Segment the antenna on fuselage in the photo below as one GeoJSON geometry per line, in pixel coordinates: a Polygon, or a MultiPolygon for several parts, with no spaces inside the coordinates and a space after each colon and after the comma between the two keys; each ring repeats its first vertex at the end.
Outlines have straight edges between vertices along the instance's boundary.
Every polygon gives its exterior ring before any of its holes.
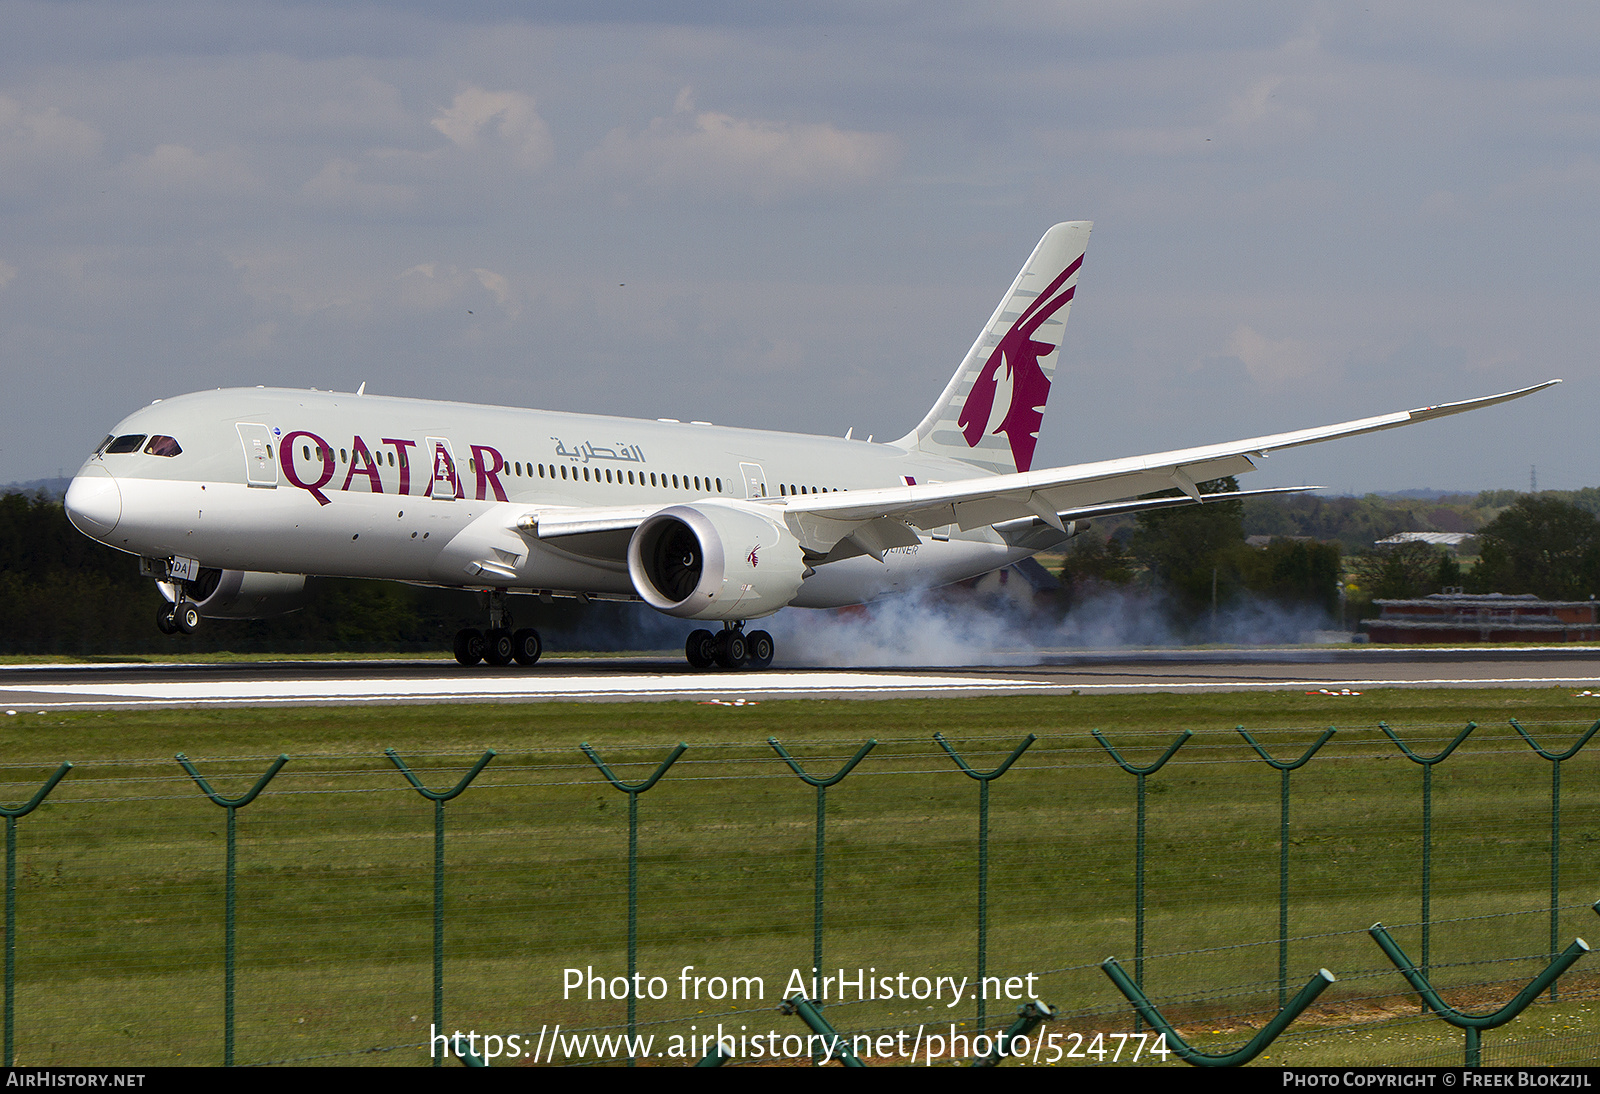
{"type": "Polygon", "coordinates": [[[366,385],[364,380],[357,389],[356,395],[360,396],[364,395],[365,387],[366,385]]]}

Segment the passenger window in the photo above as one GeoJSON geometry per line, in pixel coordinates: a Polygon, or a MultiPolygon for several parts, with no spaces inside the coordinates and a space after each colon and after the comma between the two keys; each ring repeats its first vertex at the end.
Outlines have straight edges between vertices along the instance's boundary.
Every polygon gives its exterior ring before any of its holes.
{"type": "Polygon", "coordinates": [[[175,439],[169,436],[156,435],[151,437],[144,449],[145,454],[167,457],[175,457],[181,453],[181,447],[175,439]]]}
{"type": "Polygon", "coordinates": [[[117,438],[108,445],[104,451],[108,454],[123,454],[137,451],[145,439],[145,435],[126,435],[117,438]]]}

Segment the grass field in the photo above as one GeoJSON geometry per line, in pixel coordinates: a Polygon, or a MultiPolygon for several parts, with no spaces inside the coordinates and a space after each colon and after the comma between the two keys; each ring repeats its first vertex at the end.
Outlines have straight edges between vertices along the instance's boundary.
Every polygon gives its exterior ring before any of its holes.
{"type": "MultiPolygon", "coordinates": [[[[625,1003],[563,997],[563,969],[626,973],[627,802],[578,751],[587,740],[623,779],[643,779],[679,740],[690,750],[640,802],[639,969],[670,985],[668,998],[639,1002],[640,1029],[664,1040],[723,1026],[802,1034],[800,1021],[772,1010],[793,970],[811,966],[814,796],[764,744],[773,735],[813,771],[830,774],[870,736],[881,743],[854,773],[828,792],[825,970],[968,977],[976,967],[978,790],[932,742],[940,731],[978,768],[993,767],[1031,731],[1041,738],[991,789],[988,972],[1037,978],[1038,995],[1064,1011],[1056,1031],[1132,1031],[1129,1009],[1096,966],[1109,954],[1133,968],[1135,786],[1089,735],[1097,727],[1135,764],[1152,762],[1184,728],[1195,734],[1147,787],[1147,990],[1200,1044],[1237,1045],[1276,1003],[1279,779],[1234,732],[1242,724],[1278,757],[1294,758],[1331,724],[1339,733],[1292,781],[1290,991],[1325,965],[1339,977],[1317,1010],[1269,1050],[1266,1063],[1460,1062],[1461,1035],[1418,1011],[1365,929],[1379,920],[1420,960],[1421,771],[1374,728],[1384,719],[1423,755],[1439,750],[1471,719],[1481,726],[1433,775],[1434,981],[1466,1009],[1492,1010],[1542,967],[1548,943],[1550,768],[1506,724],[1515,716],[1553,750],[1568,747],[1600,714],[1600,700],[1552,690],[1380,690],[1349,698],[1282,693],[844,702],[458,705],[14,715],[0,720],[0,801],[22,802],[62,759],[79,765],[38,812],[18,822],[17,1061],[26,1065],[221,1062],[224,811],[206,800],[171,757],[184,751],[222,794],[241,794],[281,751],[291,763],[239,817],[237,1059],[413,1064],[424,1059],[431,1003],[432,810],[381,754],[393,746],[432,788],[451,787],[487,747],[500,754],[447,812],[446,1020],[449,1027],[534,1037],[544,1025],[617,1033],[625,1003]],[[681,968],[701,977],[761,977],[764,1000],[681,1000],[681,968]]],[[[1562,941],[1600,934],[1590,905],[1600,894],[1600,737],[1562,766],[1562,941]]],[[[1600,1038],[1594,998],[1600,967],[1578,963],[1557,1004],[1484,1036],[1486,1062],[1591,1062],[1600,1038]]],[[[842,1032],[973,1026],[974,1006],[883,999],[828,1008],[842,1032]]],[[[1014,1003],[990,1003],[989,1025],[1002,1024],[1014,1003]]]]}

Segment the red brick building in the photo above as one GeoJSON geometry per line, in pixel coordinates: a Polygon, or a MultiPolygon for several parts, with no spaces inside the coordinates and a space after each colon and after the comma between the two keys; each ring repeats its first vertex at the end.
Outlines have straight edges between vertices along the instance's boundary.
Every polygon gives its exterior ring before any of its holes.
{"type": "Polygon", "coordinates": [[[1600,601],[1559,602],[1542,600],[1534,595],[1440,593],[1416,600],[1375,600],[1382,612],[1380,618],[1363,622],[1371,642],[1402,643],[1526,642],[1543,643],[1600,641],[1600,601]]]}

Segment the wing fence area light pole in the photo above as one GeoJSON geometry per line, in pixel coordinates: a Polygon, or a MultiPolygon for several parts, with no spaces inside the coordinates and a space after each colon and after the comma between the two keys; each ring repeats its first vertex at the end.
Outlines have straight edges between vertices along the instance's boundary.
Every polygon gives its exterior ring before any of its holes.
{"type": "Polygon", "coordinates": [[[1476,727],[1476,723],[1471,722],[1441,751],[1431,757],[1422,757],[1409,748],[1390,728],[1386,722],[1380,722],[1379,727],[1400,749],[1407,758],[1423,767],[1424,776],[1423,780],[1422,899],[1421,915],[1422,923],[1422,971],[1425,976],[1431,968],[1431,839],[1432,773],[1433,767],[1449,757],[1476,727]]]}
{"type": "MultiPolygon", "coordinates": [[[[768,743],[798,777],[807,784],[815,788],[816,815],[815,826],[813,929],[813,973],[819,976],[822,972],[826,803],[826,790],[844,779],[877,744],[876,739],[870,739],[832,776],[821,778],[809,774],[792,758],[775,737],[768,737],[768,743]]],[[[819,999],[814,1004],[819,1007],[823,1005],[819,999]]]]}
{"type": "MultiPolygon", "coordinates": [[[[586,741],[579,746],[612,786],[628,795],[629,808],[628,825],[628,1022],[630,1053],[635,1048],[636,1035],[637,889],[637,862],[638,796],[650,790],[687,749],[687,745],[681,742],[647,779],[640,783],[626,784],[620,781],[586,741]]],[[[630,1054],[628,1066],[633,1067],[636,1059],[630,1054]]]]}
{"type": "Polygon", "coordinates": [[[966,775],[978,782],[980,787],[978,879],[978,998],[976,1032],[981,1035],[985,1032],[986,1008],[984,981],[986,971],[987,929],[987,908],[989,784],[1006,773],[1026,749],[1030,747],[1038,738],[1032,733],[1003,760],[999,766],[988,772],[977,772],[949,745],[942,733],[936,733],[933,738],[966,775]]]}
{"type": "Polygon", "coordinates": [[[0,812],[6,819],[5,929],[4,1016],[4,1066],[11,1067],[14,1063],[15,925],[15,893],[16,821],[34,811],[74,765],[70,762],[63,762],[54,773],[26,804],[15,807],[0,806],[0,812]]]}
{"type": "MultiPolygon", "coordinates": [[[[1569,749],[1560,753],[1551,753],[1541,746],[1516,719],[1512,717],[1510,724],[1539,756],[1551,762],[1551,803],[1549,952],[1550,957],[1556,956],[1558,941],[1558,926],[1560,858],[1560,778],[1561,764],[1570,759],[1600,730],[1600,720],[1591,726],[1569,749]]],[[[1553,980],[1550,986],[1550,999],[1557,1000],[1557,986],[1553,980]]]]}
{"type": "MultiPolygon", "coordinates": [[[[489,748],[451,790],[443,792],[428,791],[409,769],[393,748],[387,748],[384,753],[418,793],[434,803],[435,838],[434,843],[433,975],[433,1021],[429,1051],[434,1067],[442,1066],[444,1053],[435,1051],[437,1042],[433,1037],[444,1033],[443,1007],[444,883],[444,804],[461,794],[497,754],[489,748]]],[[[466,1053],[459,1052],[459,1038],[456,1042],[458,1055],[469,1064],[475,1061],[466,1053]]]]}
{"type": "MultiPolygon", "coordinates": [[[[1135,970],[1134,983],[1142,989],[1144,981],[1145,891],[1146,794],[1145,781],[1148,776],[1160,770],[1194,733],[1185,729],[1156,761],[1143,767],[1137,767],[1128,763],[1097,728],[1090,732],[1122,769],[1136,777],[1136,870],[1135,901],[1136,907],[1135,970]]],[[[1136,1032],[1140,1028],[1136,1019],[1136,1032]]]]}
{"type": "Polygon", "coordinates": [[[280,754],[250,790],[240,797],[229,799],[217,794],[182,752],[174,757],[207,797],[215,804],[227,811],[225,885],[225,1067],[234,1065],[235,987],[236,841],[236,811],[250,804],[289,760],[287,754],[280,754]]]}
{"type": "Polygon", "coordinates": [[[1236,730],[1264,761],[1280,772],[1280,872],[1279,925],[1279,1008],[1287,1005],[1288,923],[1288,877],[1290,786],[1290,773],[1307,763],[1318,750],[1335,734],[1336,730],[1330,726],[1296,761],[1288,762],[1275,759],[1240,725],[1236,730]]]}

